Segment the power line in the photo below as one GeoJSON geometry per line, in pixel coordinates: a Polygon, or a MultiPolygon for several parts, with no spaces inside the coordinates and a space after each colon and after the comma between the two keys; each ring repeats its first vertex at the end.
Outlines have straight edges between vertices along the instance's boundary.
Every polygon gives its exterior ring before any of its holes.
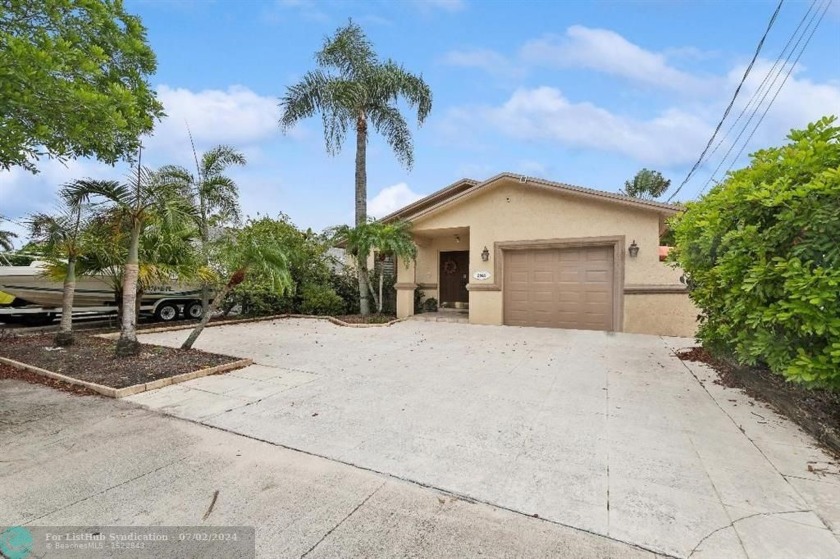
{"type": "MultiPolygon", "coordinates": [[[[767,82],[771,75],[775,74],[772,80],[765,90],[761,87],[755,92],[754,97],[761,95],[761,97],[754,107],[750,115],[736,137],[731,144],[715,169],[699,191],[701,194],[713,182],[719,171],[724,165],[757,114],[765,100],[773,89],[778,79],[784,71],[800,44],[802,40],[808,32],[817,16],[822,8],[823,4],[812,14],[810,19],[805,27],[802,31],[789,53],[785,56],[788,47],[796,36],[812,9],[817,4],[817,0],[814,0],[811,6],[801,20],[794,33],[790,38],[771,69],[766,75],[762,85],[767,82]],[[775,70],[784,55],[785,61],[775,70]]],[[[752,136],[751,133],[748,138],[741,148],[738,154],[732,162],[733,166],[752,136]]],[[[787,78],[786,77],[772,99],[774,100],[787,78]]],[[[801,53],[807,45],[807,41],[798,55],[801,58],[801,53]]],[[[791,70],[799,59],[798,56],[796,60],[790,68],[791,70]]],[[[769,109],[769,104],[765,110],[764,115],[769,109]]],[[[742,115],[746,112],[747,111],[742,111],[742,115]]],[[[817,28],[813,26],[813,31],[817,28]]]]}
{"type": "MultiPolygon", "coordinates": [[[[810,13],[816,5],[818,0],[813,0],[797,26],[771,68],[767,73],[759,86],[753,94],[748,102],[741,111],[735,121],[729,127],[706,158],[707,162],[714,155],[737,125],[739,122],[762,92],[770,77],[775,71],[794,39],[799,33],[800,29],[810,13]]],[[[784,63],[778,71],[780,73],[784,67],[784,63]]]]}
{"type": "Polygon", "coordinates": [[[767,27],[756,48],[755,52],[740,81],[723,115],[697,161],[695,163],[684,180],[672,195],[668,199],[668,203],[673,199],[690,179],[693,174],[699,167],[730,112],[740,91],[760,53],[766,39],[777,17],[785,0],[780,0],[768,23],[767,27]]]}
{"type": "Polygon", "coordinates": [[[820,16],[794,61],[790,66],[786,75],[770,102],[765,109],[762,115],[736,156],[731,163],[726,173],[730,171],[740,157],[744,150],[763,121],[765,117],[789,78],[815,33],[831,5],[834,0],[829,0],[825,4],[820,16]]]}

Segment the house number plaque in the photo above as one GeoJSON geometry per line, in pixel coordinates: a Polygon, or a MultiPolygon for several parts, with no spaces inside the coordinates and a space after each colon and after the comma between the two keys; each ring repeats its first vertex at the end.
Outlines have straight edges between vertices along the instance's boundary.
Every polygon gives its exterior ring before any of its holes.
{"type": "Polygon", "coordinates": [[[490,279],[491,275],[491,273],[487,271],[476,271],[473,276],[475,280],[485,280],[490,279]]]}

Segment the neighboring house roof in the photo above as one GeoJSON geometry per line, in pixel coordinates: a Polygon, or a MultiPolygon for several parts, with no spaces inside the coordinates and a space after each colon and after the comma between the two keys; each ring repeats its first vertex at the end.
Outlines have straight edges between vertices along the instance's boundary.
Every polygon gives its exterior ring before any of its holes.
{"type": "Polygon", "coordinates": [[[382,218],[382,221],[416,218],[456,201],[473,195],[504,179],[514,180],[526,184],[533,184],[543,188],[553,189],[560,193],[607,202],[617,203],[654,211],[661,214],[671,215],[682,210],[681,206],[637,198],[625,195],[581,187],[512,173],[504,172],[482,182],[465,178],[382,218]]]}

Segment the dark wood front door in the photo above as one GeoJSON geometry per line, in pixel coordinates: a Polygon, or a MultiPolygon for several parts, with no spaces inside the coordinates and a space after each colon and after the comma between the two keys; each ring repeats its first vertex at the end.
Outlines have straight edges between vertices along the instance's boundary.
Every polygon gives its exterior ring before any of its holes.
{"type": "Polygon", "coordinates": [[[440,303],[469,302],[469,294],[466,288],[469,281],[469,251],[449,251],[440,253],[439,293],[440,297],[440,303]]]}

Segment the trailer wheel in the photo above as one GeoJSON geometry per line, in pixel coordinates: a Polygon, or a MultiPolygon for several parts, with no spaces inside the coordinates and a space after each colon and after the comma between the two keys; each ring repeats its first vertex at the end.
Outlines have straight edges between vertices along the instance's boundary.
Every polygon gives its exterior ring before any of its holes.
{"type": "Polygon", "coordinates": [[[199,301],[193,301],[185,305],[184,313],[185,317],[189,319],[198,320],[202,318],[203,314],[203,304],[199,301]]]}
{"type": "Polygon", "coordinates": [[[179,310],[177,305],[173,303],[162,303],[155,309],[154,314],[157,321],[168,322],[175,320],[178,316],[179,310]]]}

